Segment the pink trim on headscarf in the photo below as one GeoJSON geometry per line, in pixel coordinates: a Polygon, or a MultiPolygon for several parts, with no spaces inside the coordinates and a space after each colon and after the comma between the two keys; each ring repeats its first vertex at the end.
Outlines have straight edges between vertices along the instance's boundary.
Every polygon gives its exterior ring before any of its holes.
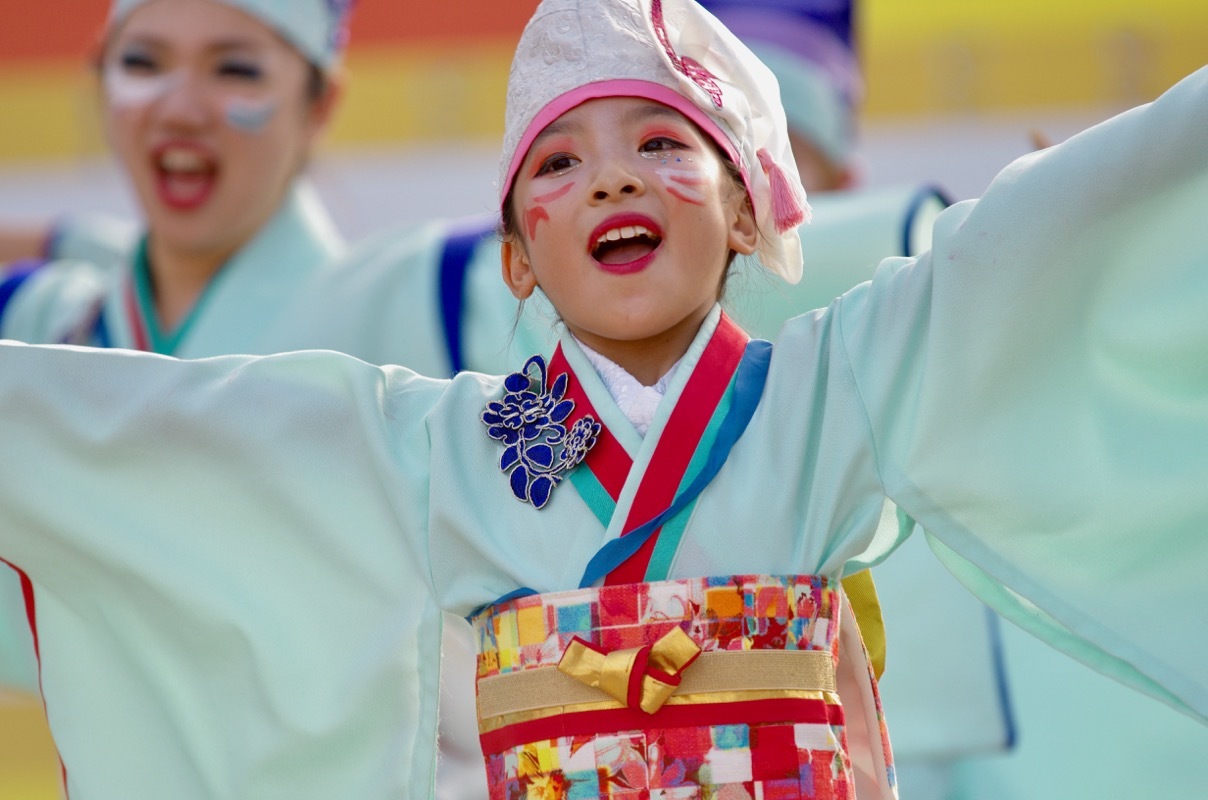
{"type": "Polygon", "coordinates": [[[657,38],[674,67],[704,90],[710,97],[714,105],[719,109],[723,107],[723,99],[722,92],[716,81],[716,77],[692,57],[680,57],[672,46],[667,32],[662,10],[661,0],[653,0],[651,6],[651,19],[657,38]]]}
{"type": "Polygon", "coordinates": [[[506,181],[501,190],[501,205],[511,188],[516,174],[535,138],[551,123],[563,114],[589,100],[612,97],[635,97],[651,100],[673,108],[698,126],[718,144],[734,164],[738,165],[748,194],[752,194],[746,170],[736,149],[729,138],[715,122],[692,102],[675,91],[660,84],[642,80],[628,79],[613,79],[586,84],[563,94],[551,101],[538,112],[520,139],[508,169],[506,181]]]}

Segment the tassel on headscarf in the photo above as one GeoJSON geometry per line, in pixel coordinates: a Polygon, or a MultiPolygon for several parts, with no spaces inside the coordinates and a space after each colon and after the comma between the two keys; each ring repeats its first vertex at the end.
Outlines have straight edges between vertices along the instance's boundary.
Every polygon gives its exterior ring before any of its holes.
{"type": "Polygon", "coordinates": [[[770,183],[773,218],[778,233],[783,233],[808,221],[810,217],[810,210],[802,188],[788,177],[782,168],[775,162],[766,148],[757,152],[758,159],[770,183]]]}

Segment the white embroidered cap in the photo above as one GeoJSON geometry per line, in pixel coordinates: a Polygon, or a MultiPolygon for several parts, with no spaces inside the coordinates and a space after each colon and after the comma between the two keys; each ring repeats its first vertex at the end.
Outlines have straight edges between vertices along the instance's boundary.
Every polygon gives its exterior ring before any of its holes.
{"type": "MultiPolygon", "coordinates": [[[[354,0],[212,0],[238,9],[260,20],[277,32],[304,55],[312,64],[326,70],[338,63],[347,40],[347,23],[354,0]]],[[[109,14],[109,25],[111,29],[125,19],[130,12],[152,0],[115,0],[109,14]]]]}
{"type": "Polygon", "coordinates": [[[687,116],[715,140],[741,170],[761,234],[757,253],[762,264],[792,284],[801,279],[802,257],[797,225],[808,220],[809,209],[791,151],[777,82],[770,70],[716,19],[692,0],[543,0],[524,30],[511,67],[499,187],[501,201],[506,198],[515,175],[534,138],[555,118],[589,99],[634,95],[666,104],[687,116]]]}

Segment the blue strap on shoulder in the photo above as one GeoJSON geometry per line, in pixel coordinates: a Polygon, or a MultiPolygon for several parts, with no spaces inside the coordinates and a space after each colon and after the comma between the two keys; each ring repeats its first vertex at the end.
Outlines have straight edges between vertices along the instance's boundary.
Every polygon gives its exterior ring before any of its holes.
{"type": "Polygon", "coordinates": [[[938,200],[943,208],[951,206],[954,202],[951,196],[939,186],[928,184],[919,188],[911,198],[905,215],[903,219],[900,241],[901,248],[900,255],[905,256],[917,255],[916,249],[913,245],[913,236],[915,221],[924,204],[933,199],[938,200]]]}
{"type": "Polygon", "coordinates": [[[447,233],[440,261],[438,278],[439,306],[447,353],[453,375],[461,371],[466,367],[463,346],[463,314],[466,278],[470,261],[479,243],[495,232],[495,220],[492,215],[474,218],[458,224],[447,233]]]}
{"type": "Polygon", "coordinates": [[[1001,620],[996,612],[986,606],[985,611],[987,619],[997,692],[1004,725],[1004,750],[1009,751],[1014,750],[1017,740],[1017,731],[1009,681],[1007,676],[1001,629],[1001,620]]]}
{"type": "Polygon", "coordinates": [[[588,563],[580,583],[580,589],[592,586],[635,553],[653,533],[696,498],[718,473],[728,457],[732,448],[745,430],[761,399],[770,363],[772,345],[769,341],[755,339],[749,342],[736,374],[732,404],[721,424],[718,434],[701,471],[693,481],[672,503],[665,511],[628,533],[605,544],[588,563]]]}
{"type": "Polygon", "coordinates": [[[3,322],[4,315],[12,299],[21,287],[29,278],[46,265],[47,261],[39,259],[31,259],[12,263],[7,267],[4,278],[0,283],[0,323],[3,322]]]}

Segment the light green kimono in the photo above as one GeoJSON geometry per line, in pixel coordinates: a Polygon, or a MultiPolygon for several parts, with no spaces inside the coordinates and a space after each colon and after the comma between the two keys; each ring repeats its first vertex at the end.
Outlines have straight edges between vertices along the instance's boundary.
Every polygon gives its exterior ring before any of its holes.
{"type": "Polygon", "coordinates": [[[142,234],[137,224],[131,221],[98,213],[83,213],[65,216],[56,221],[47,242],[45,256],[52,261],[80,261],[99,266],[111,266],[119,268],[126,262],[137,246],[142,234]]]}
{"type": "MultiPolygon", "coordinates": [[[[262,352],[313,347],[347,352],[375,363],[401,363],[426,374],[449,375],[452,370],[439,300],[442,252],[458,226],[487,231],[490,226],[473,220],[408,226],[372,237],[341,259],[308,273],[309,285],[291,285],[277,304],[258,292],[266,308],[243,310],[261,326],[232,325],[240,339],[227,342],[234,352],[262,352]]],[[[929,247],[932,221],[948,202],[931,186],[902,186],[818,196],[814,203],[814,222],[801,230],[808,265],[806,280],[792,287],[770,277],[753,262],[741,260],[726,292],[731,312],[754,334],[771,338],[788,317],[826,304],[846,289],[869,277],[884,255],[914,255],[929,247]]],[[[1000,741],[999,724],[982,713],[988,705],[991,718],[998,700],[991,684],[980,605],[958,586],[938,591],[954,583],[921,545],[911,547],[911,554],[878,571],[882,594],[893,604],[905,591],[916,605],[926,599],[930,626],[947,634],[943,670],[907,651],[906,622],[895,624],[895,683],[884,699],[893,717],[903,719],[901,738],[908,753],[918,749],[910,744],[913,731],[930,731],[926,742],[932,751],[954,741],[968,748],[971,726],[954,724],[951,713],[912,701],[958,678],[978,689],[950,706],[989,730],[980,737],[1000,741]],[[969,625],[936,625],[940,614],[957,619],[971,615],[977,628],[970,634],[969,625]],[[919,571],[930,569],[927,594],[917,591],[919,571]]],[[[479,240],[466,264],[459,317],[465,334],[460,360],[473,370],[499,372],[518,366],[528,354],[551,347],[556,316],[544,301],[536,301],[518,318],[516,302],[499,279],[499,242],[490,232],[479,240]]],[[[466,626],[446,621],[446,677],[442,692],[442,776],[448,796],[486,793],[475,725],[472,688],[473,655],[466,626]]],[[[86,253],[86,242],[108,229],[86,219],[60,223],[57,241],[86,253]]],[[[42,294],[47,298],[80,288],[78,283],[59,280],[42,294]]],[[[12,622],[17,636],[28,638],[23,614],[12,622]]],[[[205,346],[189,355],[219,355],[224,351],[205,346]]],[[[111,235],[91,248],[103,253],[111,235]]],[[[33,680],[33,658],[25,673],[33,680]]]]}
{"type": "MultiPolygon", "coordinates": [[[[562,341],[583,388],[636,463],[607,530],[565,483],[540,512],[514,498],[478,416],[502,381],[468,373],[445,382],[324,352],[183,362],[146,354],[4,345],[0,352],[0,553],[26,569],[38,586],[46,701],[74,798],[164,796],[425,797],[431,789],[440,607],[461,614],[523,585],[542,591],[573,588],[594,551],[614,536],[655,443],[717,320],[713,315],[688,350],[647,437],[639,441],[572,340],[562,341]]],[[[1007,168],[982,199],[949,208],[936,222],[931,254],[882,263],[873,281],[785,327],[777,342],[762,402],[721,472],[696,502],[670,576],[798,572],[834,576],[878,562],[898,543],[876,526],[886,497],[925,528],[949,564],[976,593],[1053,644],[1201,719],[1208,719],[1204,624],[1208,463],[1208,276],[1203,208],[1208,200],[1208,70],[1201,71],[1158,100],[1007,168]]]]}
{"type": "MultiPolygon", "coordinates": [[[[434,222],[387,231],[356,246],[339,266],[323,273],[282,321],[275,343],[291,350],[299,346],[333,348],[375,363],[400,363],[426,375],[450,376],[456,363],[477,371],[497,373],[518,368],[533,352],[548,352],[556,339],[557,315],[541,296],[527,302],[523,314],[500,278],[499,243],[486,219],[434,222]],[[457,307],[450,314],[441,303],[453,278],[442,271],[442,257],[460,231],[485,232],[469,247],[457,307]],[[447,325],[450,315],[460,327],[461,346],[450,345],[447,325]]],[[[877,581],[887,605],[910,599],[917,613],[893,619],[889,634],[893,668],[883,699],[891,719],[899,719],[905,765],[913,758],[1001,749],[1005,736],[985,608],[954,581],[921,543],[908,545],[904,556],[877,570],[877,581]],[[912,632],[916,624],[926,624],[931,641],[916,648],[912,632]],[[943,706],[933,702],[938,691],[965,687],[943,706]]],[[[853,192],[823,194],[814,200],[814,221],[800,230],[807,271],[801,283],[789,286],[748,260],[739,260],[727,284],[726,303],[730,313],[752,334],[771,339],[789,317],[826,305],[839,294],[871,276],[880,260],[887,255],[915,255],[930,247],[931,224],[947,202],[934,187],[898,186],[853,192]]],[[[484,796],[487,791],[477,737],[472,686],[474,661],[468,626],[446,619],[441,710],[440,797],[484,796]]]]}
{"type": "MultiPolygon", "coordinates": [[[[275,217],[220,271],[180,329],[155,337],[154,348],[183,357],[200,357],[238,352],[269,353],[279,348],[259,342],[279,311],[325,263],[343,254],[344,244],[312,187],[302,183],[293,188],[275,217]]],[[[51,252],[63,260],[52,261],[23,282],[0,315],[0,336],[35,343],[59,343],[80,327],[88,344],[133,348],[136,328],[155,324],[147,321],[148,298],[141,296],[138,308],[127,303],[127,294],[134,279],[134,244],[123,223],[85,217],[65,220],[58,225],[51,252]],[[98,336],[95,322],[99,311],[103,317],[103,332],[98,336]]],[[[18,578],[7,569],[1,569],[0,582],[0,685],[36,693],[38,685],[36,660],[18,578]]]]}

